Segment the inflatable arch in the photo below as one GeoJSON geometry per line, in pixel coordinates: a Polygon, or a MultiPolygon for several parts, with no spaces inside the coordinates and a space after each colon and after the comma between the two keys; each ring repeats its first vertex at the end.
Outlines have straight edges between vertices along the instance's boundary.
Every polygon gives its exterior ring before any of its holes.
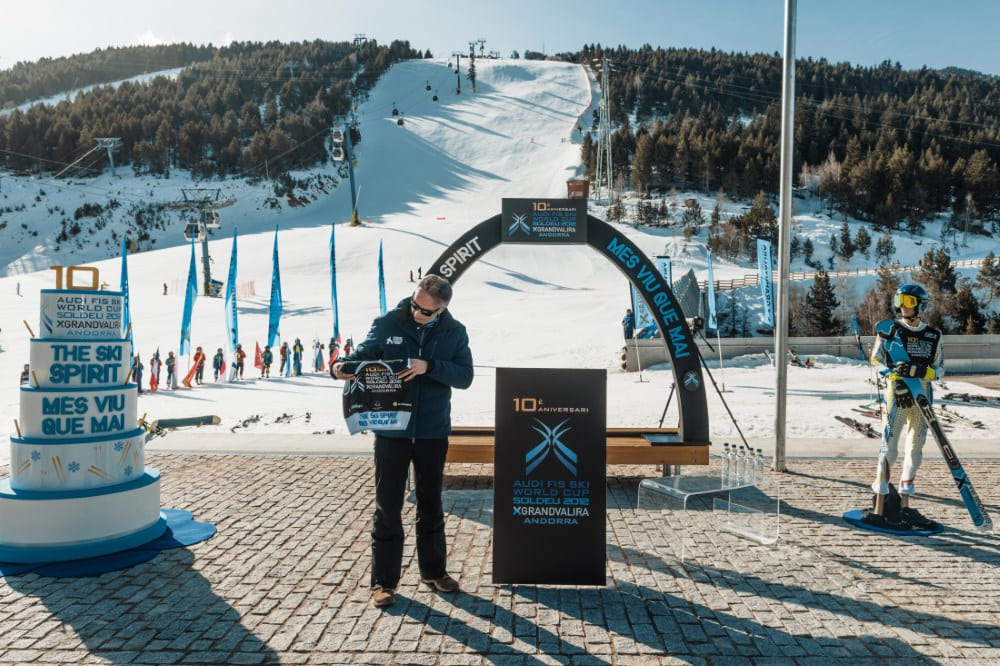
{"type": "Polygon", "coordinates": [[[628,279],[642,296],[658,326],[671,361],[679,404],[679,436],[681,441],[706,444],[710,440],[706,396],[699,354],[691,331],[671,289],[652,261],[626,237],[609,224],[587,214],[585,199],[503,199],[502,213],[489,218],[470,229],[438,257],[427,272],[441,276],[453,283],[477,260],[500,244],[585,244],[591,246],[610,260],[628,279]]]}

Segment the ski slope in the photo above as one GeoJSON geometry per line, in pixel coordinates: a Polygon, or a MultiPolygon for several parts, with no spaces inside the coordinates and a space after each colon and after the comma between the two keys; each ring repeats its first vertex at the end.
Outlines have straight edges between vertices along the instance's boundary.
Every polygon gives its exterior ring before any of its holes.
{"type": "MultiPolygon", "coordinates": [[[[256,296],[239,299],[239,339],[252,358],[255,342],[266,343],[272,244],[278,227],[284,314],[280,327],[282,341],[300,339],[307,350],[304,366],[311,367],[312,340],[328,341],[332,331],[328,246],[331,224],[335,224],[341,334],[359,343],[378,310],[376,255],[382,242],[389,307],[413,292],[410,273],[426,267],[465,230],[500,212],[502,197],[564,197],[567,179],[580,173],[578,118],[588,116],[597,99],[590,78],[581,66],[556,62],[479,60],[477,93],[463,78],[461,95],[455,95],[455,74],[441,59],[403,62],[387,72],[358,111],[364,140],[356,147],[361,227],[347,226],[352,204],[346,181],[306,206],[269,206],[267,188],[238,181],[195,183],[177,173],[169,179],[139,178],[120,168],[120,178],[101,177],[71,184],[4,179],[4,194],[22,197],[43,232],[49,205],[70,211],[103,191],[127,199],[174,199],[183,186],[219,187],[237,203],[222,211],[222,228],[209,244],[214,278],[226,279],[234,226],[238,231],[238,282],[255,284],[256,296]],[[30,207],[38,187],[46,188],[45,203],[30,207]],[[391,113],[394,105],[401,113],[403,127],[391,113]]],[[[502,366],[607,368],[609,425],[657,425],[673,379],[669,369],[655,368],[638,375],[620,372],[621,318],[628,303],[627,282],[614,266],[586,246],[502,246],[478,261],[457,284],[451,311],[468,327],[477,374],[471,389],[455,392],[453,418],[461,426],[493,423],[495,368],[502,366]]],[[[276,433],[345,432],[340,405],[341,385],[322,373],[261,381],[249,362],[245,381],[139,396],[139,411],[151,419],[217,413],[225,430],[255,414],[260,422],[238,432],[276,433]],[[312,415],[275,425],[277,415],[312,415]]],[[[17,376],[28,355],[28,335],[22,320],[37,330],[40,289],[55,287],[48,265],[90,262],[114,289],[121,269],[117,246],[107,242],[54,252],[41,232],[36,244],[3,249],[8,275],[0,280],[0,306],[4,313],[0,333],[0,413],[10,432],[18,410],[17,376]]],[[[157,249],[129,255],[133,329],[138,352],[146,366],[154,350],[177,352],[190,247],[182,240],[180,224],[155,237],[157,249]]],[[[831,417],[869,400],[868,369],[858,361],[820,357],[817,369],[790,368],[788,437],[860,439],[831,417]]],[[[747,437],[773,438],[774,375],[763,356],[711,364],[747,437]]],[[[620,226],[649,255],[665,253],[673,257],[675,277],[693,267],[703,277],[704,245],[682,238],[680,231],[620,226]]],[[[212,355],[226,340],[222,300],[199,296],[195,305],[191,340],[212,355]]],[[[736,441],[736,433],[715,391],[708,390],[714,441],[736,441]]],[[[955,408],[993,426],[1000,425],[1000,410],[955,408]]],[[[987,440],[989,431],[959,427],[954,437],[987,440]]],[[[716,278],[743,275],[745,267],[716,265],[716,278]]],[[[949,382],[949,390],[978,393],[987,391],[959,382],[949,382]]],[[[671,405],[666,424],[676,422],[676,407],[671,405]]],[[[329,166],[296,176],[331,173],[329,166]]],[[[6,459],[8,446],[0,441],[0,463],[6,459]]],[[[201,249],[196,256],[200,285],[201,249]]]]}

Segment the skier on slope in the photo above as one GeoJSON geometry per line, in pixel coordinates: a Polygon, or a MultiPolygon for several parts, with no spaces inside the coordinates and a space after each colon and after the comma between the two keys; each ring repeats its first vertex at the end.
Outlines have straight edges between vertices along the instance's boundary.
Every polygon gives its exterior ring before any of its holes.
{"type": "Polygon", "coordinates": [[[904,346],[910,358],[909,362],[892,362],[885,350],[885,337],[877,331],[871,355],[871,364],[889,367],[883,416],[883,442],[880,452],[876,477],[871,487],[876,494],[874,509],[863,514],[862,520],[871,525],[899,530],[933,528],[937,524],[909,506],[909,499],[915,492],[914,484],[916,473],[922,461],[922,451],[927,437],[927,426],[912,394],[900,377],[919,379],[929,399],[933,396],[928,382],[941,379],[944,373],[940,331],[921,321],[920,315],[931,300],[927,292],[921,285],[905,284],[898,288],[893,297],[893,309],[897,317],[892,326],[892,331],[904,346]],[[905,444],[903,468],[899,483],[899,507],[898,511],[885,500],[891,491],[889,484],[891,468],[897,459],[899,441],[905,425],[908,434],[905,444]],[[891,413],[891,422],[887,422],[891,413]]]}

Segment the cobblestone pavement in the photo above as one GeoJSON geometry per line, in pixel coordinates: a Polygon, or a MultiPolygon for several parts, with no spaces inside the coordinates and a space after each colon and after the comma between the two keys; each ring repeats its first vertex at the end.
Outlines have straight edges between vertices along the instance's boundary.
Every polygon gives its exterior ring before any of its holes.
{"type": "MultiPolygon", "coordinates": [[[[373,463],[366,457],[270,457],[157,454],[149,462],[163,472],[163,506],[193,510],[197,519],[216,523],[219,534],[188,549],[165,551],[149,562],[96,578],[56,579],[29,574],[0,580],[0,664],[55,663],[579,664],[730,663],[992,663],[1000,662],[1000,539],[973,530],[948,473],[938,461],[925,463],[918,507],[950,527],[934,537],[893,537],[850,528],[839,516],[866,503],[871,461],[789,460],[790,473],[780,476],[782,510],[781,537],[768,547],[716,528],[718,517],[698,503],[685,512],[636,508],[639,479],[655,475],[654,467],[612,468],[608,486],[608,576],[605,588],[491,584],[491,466],[449,465],[445,493],[451,570],[463,585],[460,594],[442,595],[418,584],[413,542],[413,505],[406,508],[408,531],[403,580],[396,605],[383,612],[372,608],[368,586],[373,463]]],[[[999,461],[969,463],[970,474],[998,519],[995,489],[1000,481],[999,461]]]]}

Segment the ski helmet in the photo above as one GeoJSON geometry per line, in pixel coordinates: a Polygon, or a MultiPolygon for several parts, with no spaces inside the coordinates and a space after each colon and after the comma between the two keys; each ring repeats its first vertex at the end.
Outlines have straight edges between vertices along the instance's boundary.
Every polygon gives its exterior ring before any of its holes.
{"type": "Polygon", "coordinates": [[[903,306],[908,307],[915,308],[918,314],[925,310],[930,301],[930,297],[928,293],[922,286],[915,284],[905,284],[898,287],[893,297],[893,311],[898,314],[903,306]]]}

